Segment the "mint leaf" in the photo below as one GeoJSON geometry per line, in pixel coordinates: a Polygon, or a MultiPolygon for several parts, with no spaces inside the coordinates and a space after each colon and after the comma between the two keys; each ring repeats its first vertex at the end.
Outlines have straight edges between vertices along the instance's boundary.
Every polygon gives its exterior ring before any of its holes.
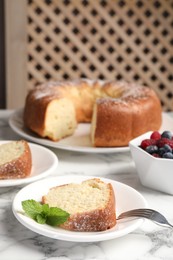
{"type": "Polygon", "coordinates": [[[64,223],[69,218],[70,214],[67,212],[59,208],[53,207],[51,207],[50,210],[49,215],[47,217],[46,223],[52,226],[57,226],[64,223]]]}
{"type": "Polygon", "coordinates": [[[48,204],[43,204],[42,207],[42,212],[43,212],[45,216],[49,215],[50,209],[48,204]]]}
{"type": "Polygon", "coordinates": [[[22,201],[22,207],[26,214],[40,224],[45,224],[45,223],[52,226],[57,226],[64,223],[69,218],[70,214],[67,212],[59,208],[55,207],[49,207],[49,205],[47,204],[42,204],[36,201],[31,199],[32,200],[28,200],[22,201]]]}
{"type": "Polygon", "coordinates": [[[50,207],[49,216],[58,216],[67,217],[65,216],[69,217],[69,213],[68,213],[65,211],[59,208],[55,207],[50,207]]]}
{"type": "Polygon", "coordinates": [[[64,223],[68,218],[69,217],[65,218],[67,217],[52,216],[48,216],[46,222],[48,225],[54,226],[58,226],[64,223]]]}
{"type": "Polygon", "coordinates": [[[40,224],[45,224],[47,219],[46,218],[44,215],[40,214],[39,213],[36,217],[36,221],[40,224]]]}
{"type": "Polygon", "coordinates": [[[42,212],[42,205],[38,202],[37,202],[34,200],[24,200],[26,201],[22,201],[22,207],[26,214],[33,219],[36,219],[36,216],[42,212]]]}

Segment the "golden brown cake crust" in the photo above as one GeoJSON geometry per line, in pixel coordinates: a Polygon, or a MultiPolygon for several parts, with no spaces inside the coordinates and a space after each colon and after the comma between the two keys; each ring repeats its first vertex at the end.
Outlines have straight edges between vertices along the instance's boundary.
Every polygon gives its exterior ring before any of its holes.
{"type": "Polygon", "coordinates": [[[47,137],[55,141],[57,141],[50,136],[45,136],[45,122],[47,115],[46,111],[48,106],[52,100],[58,100],[62,98],[66,98],[73,102],[75,109],[77,122],[91,122],[93,114],[93,110],[96,109],[96,122],[95,132],[92,139],[93,146],[100,147],[108,147],[127,146],[129,141],[135,137],[148,131],[157,130],[160,128],[162,120],[162,111],[160,101],[156,94],[152,89],[132,83],[129,83],[121,81],[95,81],[87,80],[83,80],[54,82],[45,83],[40,85],[28,93],[25,104],[24,113],[24,122],[25,126],[35,132],[42,137],[47,137]]]}
{"type": "Polygon", "coordinates": [[[24,151],[21,155],[21,156],[16,159],[10,161],[1,165],[0,166],[0,179],[17,179],[24,178],[30,175],[31,174],[32,162],[32,157],[30,148],[27,142],[23,140],[19,140],[21,141],[15,141],[22,143],[24,146],[24,151]]]}
{"type": "Polygon", "coordinates": [[[97,107],[97,120],[95,132],[94,145],[98,147],[102,147],[104,146],[108,147],[117,146],[127,146],[130,140],[148,131],[154,131],[159,129],[162,121],[161,110],[162,112],[160,102],[153,90],[146,88],[143,91],[143,97],[142,95],[135,98],[132,96],[127,96],[123,97],[116,102],[112,99],[108,100],[104,98],[96,103],[97,107]]]}

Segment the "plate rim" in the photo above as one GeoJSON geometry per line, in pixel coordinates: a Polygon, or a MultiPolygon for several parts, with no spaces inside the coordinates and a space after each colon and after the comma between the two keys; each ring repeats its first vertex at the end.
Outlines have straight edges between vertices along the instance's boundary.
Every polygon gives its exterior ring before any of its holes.
{"type": "MultiPolygon", "coordinates": [[[[29,189],[34,186],[36,187],[46,182],[48,186],[47,188],[50,188],[56,185],[55,182],[60,180],[60,185],[71,182],[71,179],[75,182],[77,178],[77,183],[89,179],[94,178],[98,178],[106,182],[109,182],[116,186],[117,185],[122,188],[132,192],[139,198],[141,203],[143,207],[147,207],[148,203],[141,193],[136,190],[130,186],[121,182],[102,177],[94,176],[71,175],[63,176],[51,177],[45,180],[44,179],[30,184],[26,186],[17,193],[14,198],[12,204],[12,209],[13,213],[16,218],[21,224],[34,232],[47,237],[64,241],[75,242],[96,242],[108,240],[116,238],[121,237],[128,234],[136,229],[143,223],[144,219],[138,219],[126,221],[132,224],[123,230],[117,230],[113,231],[109,230],[100,232],[82,232],[78,233],[71,231],[67,231],[68,235],[62,233],[57,230],[56,231],[45,230],[43,225],[37,223],[30,218],[28,222],[28,217],[23,215],[18,212],[19,210],[16,205],[22,201],[20,197],[21,194],[29,189]],[[78,234],[75,238],[74,233],[78,234]],[[64,180],[63,182],[62,184],[62,180],[64,180]],[[66,180],[70,179],[69,181],[66,180]]],[[[116,228],[118,224],[117,222],[116,228]]]]}
{"type": "MultiPolygon", "coordinates": [[[[58,156],[52,151],[45,147],[38,144],[33,143],[29,142],[28,143],[29,145],[31,150],[31,154],[34,147],[37,147],[37,149],[44,150],[47,154],[47,155],[51,156],[53,160],[53,164],[45,171],[44,171],[38,175],[34,176],[28,176],[27,178],[13,179],[6,179],[0,180],[0,187],[9,187],[22,185],[27,184],[41,180],[41,179],[46,177],[50,175],[58,166],[59,162],[58,156]]],[[[4,143],[15,141],[17,140],[0,140],[0,145],[4,143]]],[[[32,166],[33,168],[33,165],[32,166]]]]}
{"type": "Polygon", "coordinates": [[[126,152],[130,151],[130,150],[129,146],[121,147],[91,147],[69,146],[71,145],[67,146],[62,144],[59,144],[59,142],[54,142],[50,140],[43,138],[32,136],[19,129],[14,122],[15,121],[15,117],[18,117],[18,119],[22,119],[19,116],[20,113],[22,113],[24,108],[18,108],[20,109],[16,109],[12,114],[9,119],[9,124],[13,131],[19,135],[27,139],[35,142],[39,144],[45,145],[53,148],[60,149],[68,151],[78,152],[87,153],[118,153],[126,152]]]}

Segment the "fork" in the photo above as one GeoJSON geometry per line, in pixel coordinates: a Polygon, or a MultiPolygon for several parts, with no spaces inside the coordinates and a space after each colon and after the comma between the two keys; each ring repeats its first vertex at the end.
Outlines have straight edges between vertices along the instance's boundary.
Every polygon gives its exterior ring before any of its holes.
{"type": "Polygon", "coordinates": [[[173,228],[173,224],[172,226],[163,215],[157,211],[152,209],[144,208],[138,208],[140,209],[136,209],[124,212],[120,214],[117,218],[117,220],[118,220],[131,217],[139,217],[148,219],[154,222],[159,225],[167,227],[169,227],[173,228]]]}

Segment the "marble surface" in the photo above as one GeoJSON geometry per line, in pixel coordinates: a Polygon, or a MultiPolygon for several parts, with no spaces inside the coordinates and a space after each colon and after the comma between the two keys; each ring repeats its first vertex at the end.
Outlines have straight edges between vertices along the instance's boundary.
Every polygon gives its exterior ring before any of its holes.
{"type": "MultiPolygon", "coordinates": [[[[154,260],[158,259],[173,260],[173,229],[165,228],[159,226],[146,219],[140,227],[131,233],[123,237],[101,242],[84,243],[66,242],[45,237],[35,233],[26,228],[17,221],[12,212],[11,208],[13,199],[15,195],[23,186],[18,187],[10,187],[0,188],[0,260],[24,260],[43,260],[47,259],[51,260],[55,259],[62,260],[88,260],[92,259],[103,260],[111,260],[115,259],[122,260],[154,260]]],[[[169,221],[173,223],[173,196],[169,195],[143,187],[140,183],[131,157],[130,152],[119,154],[89,154],[72,152],[53,149],[59,159],[59,166],[57,171],[53,172],[52,176],[76,174],[83,175],[90,175],[106,177],[126,184],[134,188],[142,194],[148,202],[148,206],[157,210],[164,214],[169,221]]],[[[8,119],[13,111],[0,110],[0,140],[14,140],[21,139],[10,128],[8,124],[8,119]]]]}

